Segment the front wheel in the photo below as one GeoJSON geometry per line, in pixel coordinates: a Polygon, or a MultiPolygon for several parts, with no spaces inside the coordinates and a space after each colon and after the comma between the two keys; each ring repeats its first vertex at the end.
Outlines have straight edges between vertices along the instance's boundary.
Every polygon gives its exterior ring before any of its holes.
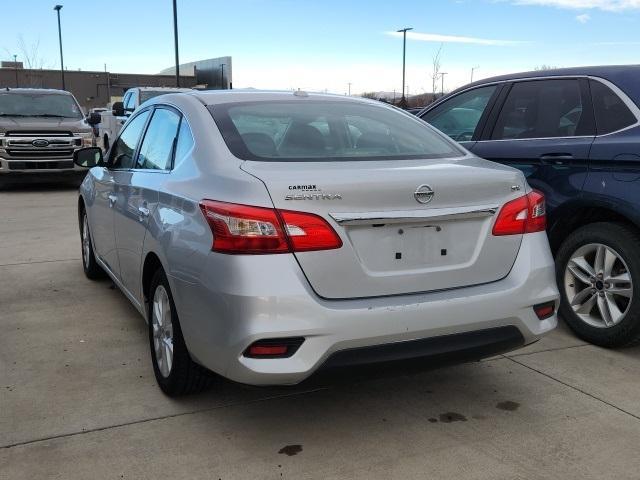
{"type": "Polygon", "coordinates": [[[560,313],[570,328],[581,338],[591,343],[606,347],[621,347],[640,341],[640,250],[640,235],[633,229],[621,224],[601,222],[588,225],[580,228],[567,237],[561,246],[556,257],[556,268],[557,282],[561,292],[560,313]]]}
{"type": "Polygon", "coordinates": [[[178,396],[202,391],[211,385],[213,378],[212,374],[192,360],[186,346],[182,333],[178,316],[169,284],[163,269],[159,269],[155,274],[151,282],[149,298],[148,316],[149,330],[149,341],[154,372],[157,382],[164,393],[170,396],[178,396]]]}

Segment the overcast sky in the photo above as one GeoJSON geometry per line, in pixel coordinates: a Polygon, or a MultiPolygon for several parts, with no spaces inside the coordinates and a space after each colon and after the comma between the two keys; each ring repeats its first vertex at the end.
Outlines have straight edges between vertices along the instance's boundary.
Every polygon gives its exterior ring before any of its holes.
{"type": "MultiPolygon", "coordinates": [[[[233,56],[233,87],[320,90],[344,94],[350,81],[352,92],[401,89],[402,39],[394,31],[400,28],[414,27],[407,40],[407,84],[411,94],[431,91],[431,58],[442,44],[442,71],[447,72],[445,89],[450,90],[469,81],[472,67],[476,66],[475,79],[503,73],[530,70],[540,65],[569,66],[596,64],[638,63],[640,47],[640,0],[359,0],[233,0],[178,0],[181,62],[228,55],[233,56]]],[[[171,0],[111,0],[107,1],[63,0],[62,22],[65,63],[68,69],[103,70],[105,62],[111,72],[156,73],[174,62],[171,0]]],[[[0,57],[7,59],[15,52],[21,60],[20,36],[28,48],[39,41],[39,56],[48,68],[59,68],[57,28],[53,2],[45,0],[6,1],[3,11],[3,26],[0,36],[0,57]]]]}

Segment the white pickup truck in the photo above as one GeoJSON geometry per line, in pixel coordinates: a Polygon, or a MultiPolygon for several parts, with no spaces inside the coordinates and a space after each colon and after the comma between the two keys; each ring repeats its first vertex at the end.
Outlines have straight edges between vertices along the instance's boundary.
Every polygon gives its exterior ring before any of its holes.
{"type": "Polygon", "coordinates": [[[101,113],[101,121],[98,127],[98,142],[102,144],[102,147],[105,151],[109,149],[111,142],[118,134],[122,126],[130,115],[142,104],[151,98],[168,93],[183,92],[188,92],[192,90],[187,88],[165,87],[134,87],[126,91],[121,102],[116,102],[112,105],[112,109],[101,113]]]}

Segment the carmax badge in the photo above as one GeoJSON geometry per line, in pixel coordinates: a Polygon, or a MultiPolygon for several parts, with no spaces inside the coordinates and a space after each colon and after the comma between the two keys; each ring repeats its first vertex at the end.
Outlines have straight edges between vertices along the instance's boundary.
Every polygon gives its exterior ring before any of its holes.
{"type": "Polygon", "coordinates": [[[337,200],[342,199],[341,194],[326,193],[320,192],[309,192],[305,193],[295,194],[290,194],[285,196],[285,200],[337,200]]]}

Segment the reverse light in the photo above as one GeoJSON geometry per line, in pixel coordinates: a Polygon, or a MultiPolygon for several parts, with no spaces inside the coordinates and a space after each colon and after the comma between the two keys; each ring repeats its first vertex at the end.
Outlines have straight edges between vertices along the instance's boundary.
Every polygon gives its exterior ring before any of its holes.
{"type": "Polygon", "coordinates": [[[499,236],[539,232],[546,230],[546,213],[544,196],[541,192],[534,190],[528,194],[508,202],[501,208],[493,228],[492,232],[494,236],[499,236]]]}
{"type": "Polygon", "coordinates": [[[342,243],[338,235],[328,222],[318,215],[302,212],[275,209],[207,200],[202,200],[200,207],[213,233],[212,251],[230,254],[261,254],[297,252],[340,248],[342,243]]]}

